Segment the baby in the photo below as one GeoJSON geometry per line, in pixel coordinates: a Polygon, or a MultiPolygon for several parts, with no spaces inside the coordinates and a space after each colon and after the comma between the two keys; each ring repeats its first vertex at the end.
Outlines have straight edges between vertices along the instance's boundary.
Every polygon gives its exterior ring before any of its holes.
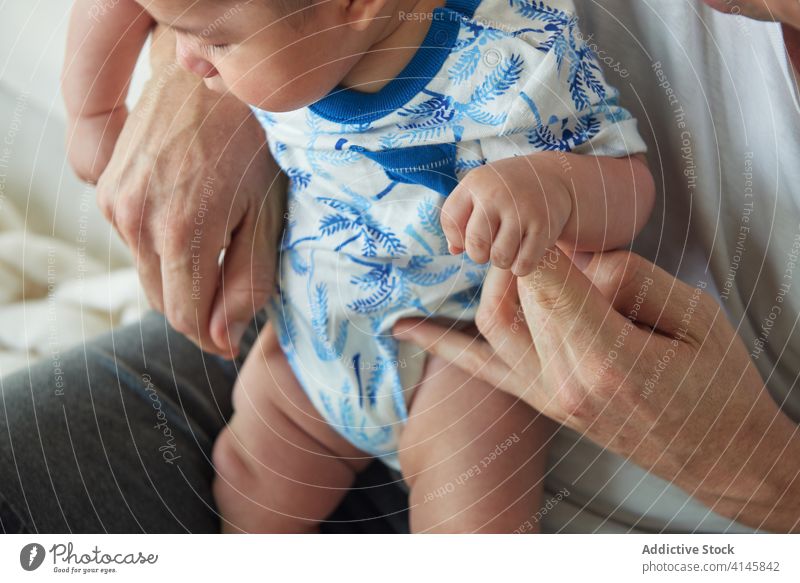
{"type": "MultiPolygon", "coordinates": [[[[401,472],[410,489],[411,529],[417,532],[512,532],[536,513],[541,501],[546,445],[552,427],[536,412],[503,393],[429,356],[426,361],[390,335],[395,321],[409,316],[446,318],[462,325],[472,322],[488,263],[524,276],[534,270],[543,253],[555,244],[568,251],[598,251],[627,245],[648,220],[655,189],[642,155],[646,147],[578,30],[572,0],[136,0],[122,0],[108,7],[99,26],[80,28],[80,11],[91,12],[93,0],[79,0],[72,31],[98,56],[139,50],[142,10],[176,32],[178,61],[214,89],[231,93],[250,105],[266,131],[271,152],[289,178],[287,225],[282,243],[277,292],[268,309],[270,321],[243,367],[234,393],[234,415],[216,442],[213,457],[217,473],[214,492],[226,532],[312,532],[336,508],[359,472],[375,457],[401,472]]],[[[65,82],[66,98],[96,116],[104,110],[103,97],[87,87],[125,85],[113,70],[97,77],[97,66],[71,67],[65,82]]]]}

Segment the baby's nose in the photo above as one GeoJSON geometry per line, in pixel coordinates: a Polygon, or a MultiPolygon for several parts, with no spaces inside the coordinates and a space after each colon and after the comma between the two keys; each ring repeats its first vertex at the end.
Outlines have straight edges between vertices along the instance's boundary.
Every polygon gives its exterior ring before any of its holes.
{"type": "Polygon", "coordinates": [[[216,76],[217,72],[214,66],[209,62],[201,57],[197,56],[190,46],[178,40],[176,43],[176,55],[178,63],[186,70],[200,77],[204,78],[216,76]]]}

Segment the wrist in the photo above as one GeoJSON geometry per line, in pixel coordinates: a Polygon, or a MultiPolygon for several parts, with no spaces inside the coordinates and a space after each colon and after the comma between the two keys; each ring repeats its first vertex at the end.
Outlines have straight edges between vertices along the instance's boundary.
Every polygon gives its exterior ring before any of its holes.
{"type": "Polygon", "coordinates": [[[779,417],[764,434],[760,444],[752,456],[753,462],[745,467],[745,476],[740,487],[732,488],[735,500],[744,500],[745,504],[740,517],[741,521],[773,532],[797,532],[800,528],[800,481],[797,476],[800,471],[800,440],[797,435],[795,426],[782,412],[778,412],[779,417]]]}
{"type": "Polygon", "coordinates": [[[716,471],[707,472],[703,480],[695,480],[696,497],[718,513],[755,528],[775,532],[797,532],[800,526],[800,445],[795,426],[784,414],[776,410],[776,417],[761,429],[751,428],[746,435],[736,436],[736,446],[731,447],[733,460],[723,458],[715,461],[718,468],[726,468],[726,476],[720,476],[716,471]]]}
{"type": "Polygon", "coordinates": [[[557,233],[557,242],[572,245],[569,226],[573,221],[572,217],[575,207],[575,198],[570,177],[570,166],[561,152],[543,152],[531,155],[533,167],[537,178],[543,186],[551,222],[552,232],[557,233]],[[564,241],[565,236],[570,240],[564,241]]]}
{"type": "Polygon", "coordinates": [[[67,120],[67,154],[70,165],[78,178],[86,183],[96,183],[107,166],[112,156],[118,138],[124,127],[127,117],[127,111],[123,106],[109,112],[88,116],[69,116],[67,120]]]}

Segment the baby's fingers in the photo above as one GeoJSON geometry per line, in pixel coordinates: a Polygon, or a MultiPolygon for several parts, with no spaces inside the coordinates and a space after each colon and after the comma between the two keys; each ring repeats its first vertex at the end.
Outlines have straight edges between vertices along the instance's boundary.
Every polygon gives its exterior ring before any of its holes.
{"type": "Polygon", "coordinates": [[[522,234],[518,219],[514,216],[513,218],[501,220],[491,248],[491,264],[499,268],[506,270],[511,268],[515,260],[518,256],[522,234]]]}
{"type": "Polygon", "coordinates": [[[546,246],[542,238],[528,231],[523,237],[519,247],[519,251],[512,264],[511,269],[514,274],[519,277],[523,277],[533,272],[539,260],[545,254],[546,246]]]}
{"type": "Polygon", "coordinates": [[[462,188],[456,187],[446,200],[442,207],[441,214],[441,223],[443,231],[448,242],[449,249],[451,253],[456,254],[462,253],[466,248],[466,233],[467,225],[473,210],[472,198],[467,190],[462,188]]]}
{"type": "Polygon", "coordinates": [[[466,232],[466,251],[469,257],[477,263],[483,264],[489,261],[494,239],[498,231],[500,220],[494,209],[485,207],[476,207],[468,221],[466,232]]]}

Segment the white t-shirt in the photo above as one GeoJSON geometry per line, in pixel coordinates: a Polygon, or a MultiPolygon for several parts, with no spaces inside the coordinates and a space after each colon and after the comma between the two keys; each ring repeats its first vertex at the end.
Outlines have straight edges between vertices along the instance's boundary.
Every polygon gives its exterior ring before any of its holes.
{"type": "MultiPolygon", "coordinates": [[[[792,70],[785,53],[780,25],[720,14],[694,0],[594,0],[577,3],[584,33],[606,67],[608,81],[620,89],[623,103],[639,120],[639,129],[648,144],[650,165],[659,186],[659,197],[653,219],[633,248],[688,283],[705,282],[726,309],[774,398],[791,418],[800,421],[800,389],[796,387],[800,365],[800,280],[800,232],[800,104],[792,70]]],[[[545,532],[683,531],[725,532],[750,530],[709,511],[683,491],[565,429],[560,432],[552,452],[548,489],[555,495],[543,509],[545,532]]]]}

